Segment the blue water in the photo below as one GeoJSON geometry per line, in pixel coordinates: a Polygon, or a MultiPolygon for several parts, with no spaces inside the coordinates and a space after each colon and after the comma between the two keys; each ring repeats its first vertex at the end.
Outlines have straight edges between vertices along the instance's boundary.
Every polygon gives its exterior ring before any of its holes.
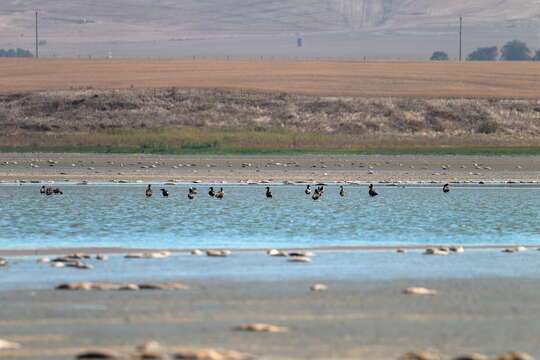
{"type": "Polygon", "coordinates": [[[39,194],[39,185],[0,185],[0,249],[19,249],[59,247],[132,247],[155,248],[201,248],[216,247],[239,248],[300,247],[322,246],[459,244],[464,245],[540,245],[540,188],[455,188],[448,194],[443,194],[439,187],[378,187],[380,197],[369,198],[366,186],[348,186],[346,198],[338,197],[338,186],[329,186],[322,200],[314,201],[304,195],[302,186],[272,186],[274,199],[265,199],[265,186],[225,185],[225,200],[210,198],[206,193],[206,187],[198,186],[201,192],[193,202],[186,198],[188,185],[168,186],[172,196],[164,198],[156,191],[154,197],[145,199],[145,184],[134,185],[61,185],[65,195],[45,197],[39,194]]]}
{"type": "Polygon", "coordinates": [[[116,283],[154,281],[183,281],[193,280],[197,282],[201,279],[263,281],[279,281],[304,280],[314,282],[324,279],[330,282],[334,280],[356,280],[433,279],[517,278],[540,279],[540,252],[531,250],[512,254],[503,253],[499,250],[467,250],[462,254],[453,254],[449,256],[426,256],[419,250],[400,255],[394,251],[317,251],[312,263],[288,263],[286,258],[268,256],[263,251],[253,252],[234,252],[228,258],[211,258],[182,253],[163,259],[124,259],[123,255],[112,255],[108,261],[84,260],[96,267],[92,271],[67,268],[54,269],[48,264],[37,264],[34,257],[9,257],[10,266],[1,268],[0,291],[20,289],[51,289],[60,283],[90,281],[116,283]]]}

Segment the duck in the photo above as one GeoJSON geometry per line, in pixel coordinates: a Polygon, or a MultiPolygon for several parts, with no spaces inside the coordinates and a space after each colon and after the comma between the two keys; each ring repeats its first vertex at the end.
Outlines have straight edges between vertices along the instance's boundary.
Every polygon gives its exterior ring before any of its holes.
{"type": "Polygon", "coordinates": [[[450,188],[449,184],[444,184],[442,189],[444,193],[446,193],[450,192],[450,188]]]}
{"type": "Polygon", "coordinates": [[[49,187],[47,187],[45,191],[45,194],[48,196],[53,195],[53,189],[49,187]]]}
{"type": "Polygon", "coordinates": [[[40,190],[40,194],[45,194],[46,192],[46,188],[43,184],[43,186],[41,186],[40,190]]]}
{"type": "Polygon", "coordinates": [[[270,189],[271,188],[267,186],[266,189],[266,196],[267,198],[271,198],[273,197],[272,193],[270,189]]]}
{"type": "Polygon", "coordinates": [[[189,189],[189,193],[193,195],[199,194],[198,193],[198,189],[194,187],[190,187],[189,189]]]}
{"type": "Polygon", "coordinates": [[[313,201],[314,200],[318,200],[321,196],[322,195],[318,192],[317,188],[312,196],[313,201]]]}
{"type": "Polygon", "coordinates": [[[308,195],[310,195],[312,191],[311,188],[311,186],[309,185],[307,185],[305,190],[305,194],[308,195]]]}
{"type": "Polygon", "coordinates": [[[342,197],[346,196],[345,195],[345,191],[343,185],[341,185],[340,188],[339,195],[342,197]]]}
{"type": "Polygon", "coordinates": [[[168,197],[169,195],[169,191],[163,188],[160,189],[160,190],[162,194],[164,197],[168,197]]]}
{"type": "Polygon", "coordinates": [[[214,197],[216,194],[216,192],[215,192],[213,187],[210,187],[208,193],[209,196],[214,197]]]}
{"type": "Polygon", "coordinates": [[[188,192],[188,196],[187,194],[188,199],[193,200],[195,198],[195,194],[194,194],[190,192],[188,192]]]}
{"type": "Polygon", "coordinates": [[[215,192],[215,197],[219,199],[223,199],[224,197],[224,192],[223,188],[220,188],[220,191],[216,193],[215,192]]]}
{"type": "Polygon", "coordinates": [[[378,193],[376,192],[373,184],[370,184],[369,186],[369,190],[368,192],[371,197],[374,197],[378,195],[378,193]]]}
{"type": "Polygon", "coordinates": [[[53,188],[52,190],[53,194],[58,194],[63,195],[63,192],[59,189],[61,188],[53,188]]]}
{"type": "Polygon", "coordinates": [[[150,184],[147,186],[146,193],[146,197],[151,197],[153,193],[153,191],[150,184]]]}

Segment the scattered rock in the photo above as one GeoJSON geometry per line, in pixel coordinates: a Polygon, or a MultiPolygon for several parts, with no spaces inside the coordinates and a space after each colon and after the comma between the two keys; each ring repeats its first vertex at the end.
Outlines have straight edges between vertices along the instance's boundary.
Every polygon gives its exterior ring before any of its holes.
{"type": "Polygon", "coordinates": [[[40,263],[49,263],[51,260],[50,259],[46,257],[44,257],[37,259],[37,262],[40,263]]]}
{"type": "Polygon", "coordinates": [[[149,258],[153,259],[166,258],[170,256],[171,256],[171,252],[167,251],[162,251],[158,252],[151,252],[145,253],[143,254],[143,258],[149,258]]]}
{"type": "Polygon", "coordinates": [[[272,249],[267,251],[267,254],[271,256],[288,256],[288,254],[282,251],[276,249],[272,249]]]}
{"type": "Polygon", "coordinates": [[[70,267],[81,269],[85,269],[90,270],[95,268],[92,265],[83,263],[78,261],[76,262],[71,262],[65,263],[64,262],[65,266],[70,267]]]}
{"type": "Polygon", "coordinates": [[[306,263],[310,263],[313,261],[308,257],[296,256],[288,259],[288,262],[299,262],[306,263]]]}
{"type": "Polygon", "coordinates": [[[174,283],[141,283],[143,284],[138,284],[139,289],[144,290],[187,290],[190,288],[187,286],[182,284],[174,283]]]}
{"type": "Polygon", "coordinates": [[[428,248],[424,253],[424,255],[440,255],[442,256],[449,255],[449,249],[448,251],[444,248],[440,249],[432,248],[428,248]]]}
{"type": "Polygon", "coordinates": [[[9,265],[8,261],[4,259],[0,259],[0,267],[4,267],[9,265]]]}
{"type": "Polygon", "coordinates": [[[199,256],[203,255],[203,251],[202,251],[199,249],[194,249],[196,250],[192,250],[191,253],[192,255],[199,256]]]}
{"type": "Polygon", "coordinates": [[[136,283],[120,284],[121,285],[106,283],[99,283],[84,282],[80,283],[67,283],[56,286],[56,290],[70,290],[74,291],[89,290],[129,290],[133,291],[144,290],[186,290],[190,288],[188,286],[176,283],[148,283],[134,284],[136,283]]]}
{"type": "Polygon", "coordinates": [[[121,355],[113,351],[104,349],[102,350],[91,350],[82,352],[76,355],[76,359],[78,360],[89,359],[107,359],[114,360],[121,359],[121,355]]]}
{"type": "Polygon", "coordinates": [[[124,258],[129,259],[140,259],[144,258],[144,255],[142,254],[128,254],[124,256],[124,258]]]}
{"type": "Polygon", "coordinates": [[[213,349],[199,349],[197,350],[189,350],[178,352],[173,355],[173,359],[182,360],[253,360],[256,358],[250,355],[239,353],[239,352],[223,350],[213,349]]]}
{"type": "Polygon", "coordinates": [[[507,248],[501,251],[504,253],[513,253],[517,251],[513,248],[507,248]]]}
{"type": "Polygon", "coordinates": [[[91,257],[90,255],[82,253],[76,253],[74,254],[68,255],[64,258],[70,259],[74,259],[78,260],[85,259],[90,259],[91,257]]]}
{"type": "Polygon", "coordinates": [[[325,285],[323,284],[315,284],[310,287],[311,292],[312,291],[327,291],[328,289],[329,288],[325,285]]]}
{"type": "Polygon", "coordinates": [[[135,359],[156,360],[163,360],[169,358],[166,356],[162,347],[157,341],[149,341],[136,347],[136,352],[129,358],[135,360],[135,359]]]}
{"type": "Polygon", "coordinates": [[[396,250],[398,251],[396,252],[401,253],[406,253],[406,250],[402,248],[400,248],[396,250]]]}
{"type": "Polygon", "coordinates": [[[448,249],[452,252],[459,253],[463,253],[464,251],[464,247],[462,246],[453,246],[448,249]]]}
{"type": "Polygon", "coordinates": [[[489,359],[488,356],[482,354],[476,353],[470,353],[472,354],[467,354],[456,357],[452,360],[487,360],[489,359]]]}
{"type": "Polygon", "coordinates": [[[424,352],[410,352],[400,357],[399,360],[436,360],[436,357],[428,353],[424,352]]]}
{"type": "Polygon", "coordinates": [[[415,295],[431,295],[429,296],[437,295],[437,291],[435,290],[419,287],[411,287],[404,290],[403,291],[404,294],[415,295]]]}
{"type": "Polygon", "coordinates": [[[80,283],[67,283],[59,285],[54,289],[58,290],[62,290],[79,291],[85,291],[92,290],[93,286],[93,284],[89,282],[84,282],[80,283]]]}
{"type": "Polygon", "coordinates": [[[109,259],[110,258],[106,255],[98,254],[96,256],[96,260],[105,261],[109,259]]]}
{"type": "Polygon", "coordinates": [[[533,360],[535,359],[531,356],[525,353],[517,352],[510,352],[512,353],[503,354],[496,356],[495,360],[533,360]]]}
{"type": "Polygon", "coordinates": [[[120,286],[118,289],[118,290],[127,291],[136,291],[140,290],[140,288],[137,284],[129,283],[130,284],[125,284],[120,286]]]}
{"type": "Polygon", "coordinates": [[[51,266],[55,268],[61,268],[65,267],[65,263],[61,262],[55,262],[51,263],[51,266]]]}
{"type": "Polygon", "coordinates": [[[232,253],[228,250],[207,250],[206,253],[207,256],[212,257],[226,257],[230,255],[232,253]]]}
{"type": "Polygon", "coordinates": [[[526,247],[522,246],[517,246],[515,249],[516,252],[526,251],[527,249],[526,247]]]}
{"type": "Polygon", "coordinates": [[[21,348],[20,344],[6,340],[2,339],[0,339],[0,350],[13,350],[21,348]]]}
{"type": "Polygon", "coordinates": [[[247,324],[238,326],[234,328],[234,329],[238,331],[259,332],[287,332],[288,328],[287,327],[283,327],[266,324],[256,323],[254,324],[247,324]]]}
{"type": "Polygon", "coordinates": [[[288,255],[292,257],[311,257],[316,255],[313,252],[309,251],[298,251],[296,252],[290,252],[288,255]]]}

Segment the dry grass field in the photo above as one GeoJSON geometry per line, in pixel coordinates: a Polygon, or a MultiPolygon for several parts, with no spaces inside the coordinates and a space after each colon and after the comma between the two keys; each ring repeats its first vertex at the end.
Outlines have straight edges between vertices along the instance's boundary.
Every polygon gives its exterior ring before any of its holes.
{"type": "Polygon", "coordinates": [[[70,151],[84,149],[91,151],[166,152],[356,151],[365,149],[412,148],[488,148],[527,148],[525,154],[540,148],[540,63],[373,62],[228,60],[47,60],[0,60],[0,149],[38,149],[70,151]]]}
{"type": "Polygon", "coordinates": [[[164,88],[168,87],[193,88],[247,89],[251,90],[332,96],[364,96],[442,98],[540,98],[540,63],[530,62],[362,62],[328,61],[228,60],[108,60],[50,59],[0,59],[0,92],[6,93],[93,87],[99,89],[124,88],[164,88]]]}

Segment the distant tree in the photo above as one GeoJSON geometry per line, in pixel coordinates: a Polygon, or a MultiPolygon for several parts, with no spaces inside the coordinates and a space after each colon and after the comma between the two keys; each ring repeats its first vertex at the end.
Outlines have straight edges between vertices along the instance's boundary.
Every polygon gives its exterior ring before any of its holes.
{"type": "Polygon", "coordinates": [[[536,50],[535,54],[532,59],[534,61],[540,61],[540,50],[536,50]]]}
{"type": "Polygon", "coordinates": [[[498,52],[498,48],[495,46],[491,47],[487,47],[479,48],[472,52],[467,56],[467,60],[472,61],[495,61],[497,58],[498,52]]]}
{"type": "Polygon", "coordinates": [[[449,60],[449,57],[447,53],[443,51],[434,51],[430,59],[432,61],[445,61],[449,60]]]}
{"type": "Polygon", "coordinates": [[[508,61],[526,61],[531,59],[531,52],[526,43],[518,40],[514,40],[505,44],[501,50],[501,60],[508,61]]]}
{"type": "Polygon", "coordinates": [[[15,49],[10,49],[6,50],[4,49],[0,49],[0,57],[19,58],[28,58],[33,57],[33,55],[30,51],[19,48],[15,49]]]}

